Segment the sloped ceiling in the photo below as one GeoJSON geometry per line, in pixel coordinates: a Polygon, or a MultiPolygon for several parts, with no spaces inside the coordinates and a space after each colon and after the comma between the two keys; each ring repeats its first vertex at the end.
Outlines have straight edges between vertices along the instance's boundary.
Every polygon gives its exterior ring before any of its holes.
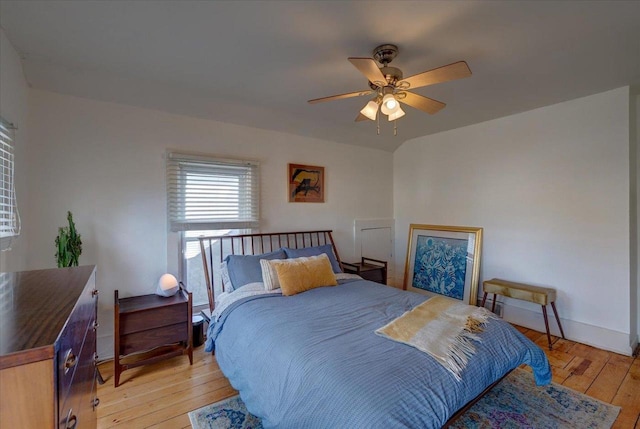
{"type": "Polygon", "coordinates": [[[280,131],[332,141],[393,151],[405,140],[468,125],[627,85],[640,84],[640,1],[424,1],[416,2],[258,1],[6,1],[0,1],[0,25],[22,57],[26,78],[33,87],[89,98],[133,105],[242,125],[280,131]],[[366,80],[346,59],[351,56],[371,57],[372,48],[383,43],[397,44],[401,52],[391,65],[401,68],[406,76],[465,59],[474,74],[469,78],[416,89],[417,93],[448,103],[445,109],[433,116],[408,107],[406,116],[397,121],[399,136],[394,136],[391,124],[381,121],[381,135],[377,135],[374,121],[353,122],[368,98],[360,97],[309,106],[306,100],[368,88],[366,80]]]}

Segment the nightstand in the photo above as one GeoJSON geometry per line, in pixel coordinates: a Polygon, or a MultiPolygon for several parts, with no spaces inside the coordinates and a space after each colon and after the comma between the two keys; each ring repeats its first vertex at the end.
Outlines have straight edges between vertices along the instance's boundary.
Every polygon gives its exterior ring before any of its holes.
{"type": "Polygon", "coordinates": [[[345,273],[350,273],[359,275],[365,279],[384,284],[387,284],[387,261],[385,261],[369,258],[362,257],[361,262],[355,263],[351,263],[343,262],[343,266],[345,273]]]}
{"type": "Polygon", "coordinates": [[[114,318],[115,324],[114,343],[115,388],[119,386],[120,376],[122,372],[128,369],[185,354],[189,356],[190,364],[193,363],[192,328],[192,296],[182,285],[177,294],[170,297],[163,297],[153,294],[119,299],[118,290],[115,290],[115,305],[114,318]]]}

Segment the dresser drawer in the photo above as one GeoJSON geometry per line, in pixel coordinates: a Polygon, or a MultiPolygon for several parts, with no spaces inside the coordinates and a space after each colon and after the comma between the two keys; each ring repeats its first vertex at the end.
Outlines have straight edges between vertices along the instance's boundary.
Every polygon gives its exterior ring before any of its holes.
{"type": "Polygon", "coordinates": [[[95,276],[92,276],[86,287],[83,291],[62,332],[58,343],[59,347],[57,351],[56,356],[58,379],[58,397],[60,402],[64,402],[71,383],[80,361],[80,357],[83,351],[83,344],[88,331],[94,332],[93,327],[95,320],[97,295],[93,293],[95,286],[95,276]]]}
{"type": "Polygon", "coordinates": [[[76,424],[75,429],[80,429],[95,426],[95,412],[93,409],[93,399],[92,394],[95,386],[96,364],[95,356],[96,338],[96,334],[93,329],[89,329],[87,333],[77,365],[67,394],[65,399],[59,402],[60,406],[59,414],[60,418],[59,427],[64,428],[71,427],[69,420],[75,420],[76,424]]]}

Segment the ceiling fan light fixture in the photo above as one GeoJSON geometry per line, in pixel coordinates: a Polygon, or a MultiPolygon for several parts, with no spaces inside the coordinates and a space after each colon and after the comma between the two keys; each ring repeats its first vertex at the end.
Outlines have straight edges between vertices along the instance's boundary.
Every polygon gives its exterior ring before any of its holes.
{"type": "Polygon", "coordinates": [[[398,119],[405,115],[405,112],[401,109],[399,105],[398,105],[396,110],[390,114],[388,116],[388,120],[391,121],[398,119]]]}
{"type": "MultiPolygon", "coordinates": [[[[398,105],[398,103],[393,94],[389,93],[385,94],[383,98],[382,103],[385,108],[391,112],[395,111],[398,105]]],[[[384,113],[387,114],[389,113],[384,113]]]]}
{"type": "Polygon", "coordinates": [[[400,108],[399,103],[395,98],[393,94],[386,94],[383,98],[381,109],[382,113],[389,115],[395,112],[400,108]]]}
{"type": "Polygon", "coordinates": [[[365,106],[360,112],[362,114],[372,121],[375,121],[377,116],[378,108],[378,103],[375,102],[377,101],[371,100],[365,106]]]}
{"type": "Polygon", "coordinates": [[[405,104],[429,114],[436,113],[445,107],[445,103],[420,95],[409,90],[468,77],[473,74],[465,61],[460,61],[416,74],[405,78],[401,69],[388,65],[398,53],[398,46],[391,44],[384,44],[375,48],[373,52],[373,58],[349,57],[348,61],[361,73],[367,78],[368,88],[364,90],[308,100],[309,104],[375,94],[375,98],[367,103],[356,118],[355,123],[369,119],[377,122],[378,135],[380,128],[380,117],[377,110],[388,116],[388,120],[394,122],[394,135],[397,135],[396,120],[404,116],[405,112],[401,109],[400,104],[405,104]]]}

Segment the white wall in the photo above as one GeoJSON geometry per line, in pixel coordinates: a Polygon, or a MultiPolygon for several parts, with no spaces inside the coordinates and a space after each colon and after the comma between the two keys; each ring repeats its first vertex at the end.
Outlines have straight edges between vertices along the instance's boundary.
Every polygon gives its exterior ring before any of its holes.
{"type": "Polygon", "coordinates": [[[353,251],[353,223],[355,218],[389,218],[392,213],[392,154],[385,152],[210,121],[185,117],[149,110],[33,90],[30,95],[30,134],[29,157],[31,204],[25,225],[31,232],[29,268],[54,267],[56,227],[64,225],[67,210],[71,210],[83,240],[83,251],[80,264],[97,264],[100,295],[99,356],[112,356],[113,310],[113,290],[119,289],[121,297],[151,293],[159,276],[168,271],[177,273],[177,241],[175,236],[167,234],[164,153],[168,148],[212,154],[216,156],[257,159],[261,162],[261,214],[263,231],[333,229],[342,259],[349,260],[353,251]],[[326,166],[326,204],[287,203],[287,166],[289,162],[326,166]]]}
{"type": "MultiPolygon", "coordinates": [[[[630,315],[629,88],[625,87],[599,94],[483,123],[408,141],[394,153],[394,216],[396,220],[396,254],[406,254],[409,223],[475,226],[484,227],[481,280],[495,277],[556,288],[558,292],[557,305],[566,335],[572,339],[603,348],[629,354],[630,315]]],[[[504,313],[507,320],[544,331],[540,307],[509,299],[504,313]]]]}
{"type": "MultiPolygon", "coordinates": [[[[19,128],[15,133],[14,165],[15,169],[15,184],[19,210],[22,215],[27,211],[28,192],[27,185],[28,170],[26,157],[27,151],[28,86],[24,76],[21,62],[19,56],[0,27],[0,116],[12,123],[19,128]]],[[[0,271],[18,271],[23,270],[26,264],[28,230],[23,229],[21,236],[12,240],[11,250],[0,252],[0,271]]]]}

